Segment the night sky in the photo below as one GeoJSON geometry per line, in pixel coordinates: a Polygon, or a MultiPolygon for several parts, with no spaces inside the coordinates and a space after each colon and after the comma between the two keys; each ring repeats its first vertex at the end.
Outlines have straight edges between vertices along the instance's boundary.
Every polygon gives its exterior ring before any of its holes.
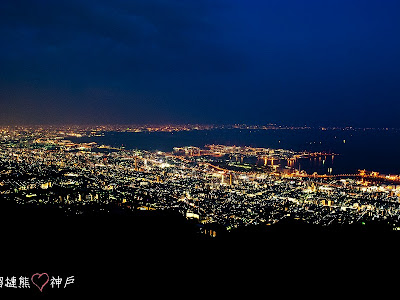
{"type": "Polygon", "coordinates": [[[262,124],[273,123],[289,125],[400,127],[400,2],[396,0],[265,0],[261,1],[243,0],[115,0],[111,1],[95,0],[50,0],[0,0],[0,124],[23,124],[176,123],[262,124]]]}

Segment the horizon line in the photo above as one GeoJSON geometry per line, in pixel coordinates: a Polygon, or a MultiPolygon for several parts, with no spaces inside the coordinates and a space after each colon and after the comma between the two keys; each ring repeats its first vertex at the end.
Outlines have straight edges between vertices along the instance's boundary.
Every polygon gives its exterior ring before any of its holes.
{"type": "MultiPolygon", "coordinates": [[[[288,129],[292,128],[303,129],[319,129],[323,130],[332,129],[368,129],[391,130],[395,130],[400,129],[400,127],[391,127],[383,126],[379,127],[373,126],[363,126],[341,125],[328,125],[330,126],[322,125],[290,125],[271,123],[264,124],[228,123],[222,124],[214,123],[159,123],[161,124],[153,123],[124,123],[120,124],[116,123],[106,123],[88,124],[67,123],[63,124],[18,124],[0,125],[0,128],[9,127],[58,127],[155,127],[153,128],[162,127],[182,127],[186,126],[195,127],[216,127],[214,128],[222,127],[253,127],[251,129],[261,129],[273,127],[269,129],[288,129]]],[[[247,128],[240,128],[245,129],[247,128]]]]}

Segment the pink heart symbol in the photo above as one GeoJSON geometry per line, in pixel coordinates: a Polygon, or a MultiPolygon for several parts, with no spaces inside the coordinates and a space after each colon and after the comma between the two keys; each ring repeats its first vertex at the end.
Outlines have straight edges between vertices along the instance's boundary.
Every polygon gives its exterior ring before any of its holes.
{"type": "Polygon", "coordinates": [[[32,275],[31,279],[32,283],[38,287],[41,292],[44,287],[48,282],[49,281],[49,277],[47,273],[41,273],[43,274],[36,273],[32,275]],[[35,283],[34,279],[36,275],[38,280],[39,279],[43,276],[47,277],[47,280],[40,286],[36,283],[35,283]]]}

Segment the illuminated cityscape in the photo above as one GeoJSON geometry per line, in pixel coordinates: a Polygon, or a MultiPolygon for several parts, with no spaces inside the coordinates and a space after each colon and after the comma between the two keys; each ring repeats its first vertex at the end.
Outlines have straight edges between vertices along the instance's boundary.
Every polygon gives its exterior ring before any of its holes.
{"type": "MultiPolygon", "coordinates": [[[[386,225],[386,230],[400,230],[400,179],[398,175],[382,175],[377,172],[361,170],[356,174],[308,174],[291,166],[297,160],[311,157],[323,160],[336,154],[243,146],[209,145],[202,147],[186,146],[174,147],[172,152],[131,150],[98,144],[94,142],[72,142],[69,138],[99,136],[111,129],[107,127],[76,127],[29,127],[2,128],[0,140],[1,152],[0,188],[2,201],[14,201],[20,205],[59,207],[69,216],[82,214],[86,209],[98,209],[98,205],[116,205],[128,210],[155,211],[175,211],[185,217],[188,222],[195,224],[197,234],[212,237],[229,234],[237,229],[259,227],[268,229],[287,222],[300,222],[328,230],[339,230],[351,226],[377,223],[386,225]]],[[[196,126],[145,127],[149,130],[199,130],[196,126]]],[[[205,126],[201,130],[210,130],[211,126],[205,126]]]]}

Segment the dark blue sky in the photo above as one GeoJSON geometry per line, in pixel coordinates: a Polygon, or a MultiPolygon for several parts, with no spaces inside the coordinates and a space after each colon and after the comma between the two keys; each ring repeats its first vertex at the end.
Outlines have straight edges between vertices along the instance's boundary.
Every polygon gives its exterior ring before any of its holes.
{"type": "Polygon", "coordinates": [[[270,0],[266,1],[218,0],[184,0],[180,1],[156,0],[102,0],[36,1],[2,0],[0,6],[0,124],[107,123],[228,123],[338,125],[400,127],[400,2],[389,0],[315,0],[270,0]]]}

